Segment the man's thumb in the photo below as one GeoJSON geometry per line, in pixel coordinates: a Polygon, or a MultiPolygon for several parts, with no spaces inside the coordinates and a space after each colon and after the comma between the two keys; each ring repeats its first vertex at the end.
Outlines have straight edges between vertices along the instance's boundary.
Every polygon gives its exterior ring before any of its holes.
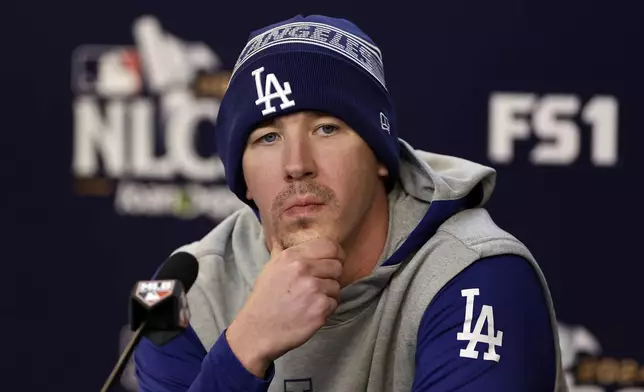
{"type": "Polygon", "coordinates": [[[271,258],[272,258],[282,251],[284,250],[279,240],[275,238],[273,238],[271,244],[271,251],[270,249],[271,258]]]}

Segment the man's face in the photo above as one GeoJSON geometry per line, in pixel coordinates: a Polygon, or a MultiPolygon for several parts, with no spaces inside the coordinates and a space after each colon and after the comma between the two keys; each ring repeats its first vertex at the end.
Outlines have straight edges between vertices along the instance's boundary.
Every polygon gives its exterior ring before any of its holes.
{"type": "Polygon", "coordinates": [[[337,118],[313,112],[300,112],[277,118],[258,127],[249,136],[243,157],[243,170],[247,188],[247,198],[254,201],[258,208],[267,238],[276,239],[286,248],[319,236],[325,237],[342,243],[355,233],[372,206],[374,195],[384,187],[380,179],[388,174],[386,168],[377,162],[373,152],[360,136],[346,124],[337,118]]]}

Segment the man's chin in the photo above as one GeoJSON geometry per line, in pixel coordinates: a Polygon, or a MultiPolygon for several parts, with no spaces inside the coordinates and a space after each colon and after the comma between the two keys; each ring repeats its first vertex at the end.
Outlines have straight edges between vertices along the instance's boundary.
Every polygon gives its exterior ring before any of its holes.
{"type": "Polygon", "coordinates": [[[281,239],[282,245],[285,249],[294,246],[322,237],[318,230],[314,228],[301,228],[283,235],[281,239]]]}
{"type": "Polygon", "coordinates": [[[283,221],[281,226],[278,230],[278,235],[282,242],[282,246],[286,248],[300,244],[318,238],[327,238],[333,240],[338,240],[338,231],[336,226],[333,222],[326,219],[318,219],[302,218],[295,221],[283,221]]]}

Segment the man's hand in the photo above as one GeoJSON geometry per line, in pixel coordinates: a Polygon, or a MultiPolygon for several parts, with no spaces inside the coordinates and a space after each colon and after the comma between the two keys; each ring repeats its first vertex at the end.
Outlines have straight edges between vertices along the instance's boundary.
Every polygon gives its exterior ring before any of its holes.
{"type": "Polygon", "coordinates": [[[255,282],[253,290],[239,314],[226,331],[226,337],[232,350],[246,369],[262,379],[271,362],[293,349],[300,346],[310,339],[325,323],[327,319],[337,308],[341,287],[338,281],[342,273],[345,254],[338,244],[323,238],[316,238],[285,250],[274,240],[270,259],[255,282]]]}

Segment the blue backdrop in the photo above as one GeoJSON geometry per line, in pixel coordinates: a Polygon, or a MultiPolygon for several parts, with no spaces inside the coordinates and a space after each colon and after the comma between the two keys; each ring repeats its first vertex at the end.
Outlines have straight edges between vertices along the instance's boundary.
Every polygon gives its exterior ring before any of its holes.
{"type": "MultiPolygon", "coordinates": [[[[396,103],[401,136],[418,148],[469,158],[498,168],[498,186],[489,207],[498,223],[528,244],[548,277],[560,321],[564,359],[574,391],[644,391],[644,317],[641,310],[642,254],[642,172],[644,64],[642,53],[644,8],[635,1],[516,0],[429,2],[329,2],[193,1],[27,2],[15,0],[3,3],[2,84],[3,88],[2,215],[8,301],[4,301],[3,390],[40,391],[98,391],[118,357],[126,335],[128,293],[136,280],[147,278],[175,247],[200,238],[239,204],[223,185],[223,171],[216,155],[212,125],[228,75],[251,30],[299,14],[319,13],[350,19],[370,34],[383,52],[387,82],[396,103]]],[[[134,390],[130,371],[123,377],[122,390],[134,390]]]]}

